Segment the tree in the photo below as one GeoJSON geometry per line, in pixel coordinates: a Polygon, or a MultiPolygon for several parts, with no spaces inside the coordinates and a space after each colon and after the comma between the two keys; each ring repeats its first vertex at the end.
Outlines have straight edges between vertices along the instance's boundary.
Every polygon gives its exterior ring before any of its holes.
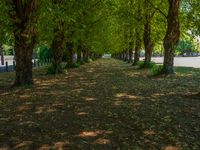
{"type": "Polygon", "coordinates": [[[12,29],[14,36],[15,43],[14,45],[16,64],[16,73],[15,84],[13,84],[17,86],[22,85],[31,85],[33,84],[32,71],[32,58],[33,50],[35,46],[36,42],[36,27],[37,15],[36,15],[38,8],[38,1],[36,0],[26,0],[28,1],[20,0],[8,0],[7,3],[10,10],[10,21],[12,25],[12,29]]]}
{"type": "Polygon", "coordinates": [[[144,2],[145,15],[144,32],[143,39],[145,51],[145,57],[144,66],[147,66],[150,61],[151,63],[151,59],[154,46],[155,45],[152,39],[152,20],[154,16],[155,12],[151,6],[150,2],[146,0],[144,2]]]}
{"type": "Polygon", "coordinates": [[[55,27],[54,32],[54,36],[51,47],[52,48],[53,56],[52,65],[53,69],[54,70],[50,73],[57,74],[63,73],[62,63],[63,53],[65,40],[64,29],[63,31],[64,27],[63,28],[64,24],[63,22],[62,22],[61,21],[59,25],[59,22],[57,27],[55,27]]]}
{"type": "Polygon", "coordinates": [[[166,75],[171,74],[175,73],[174,72],[173,65],[174,67],[174,56],[175,50],[179,41],[180,33],[179,16],[179,12],[180,0],[168,0],[169,8],[167,18],[167,29],[166,34],[164,40],[164,62],[163,66],[162,73],[166,75]]]}
{"type": "Polygon", "coordinates": [[[141,1],[138,1],[137,5],[135,6],[137,6],[136,13],[136,23],[135,34],[136,38],[135,41],[135,52],[133,65],[136,65],[139,60],[140,56],[140,51],[142,44],[142,37],[141,37],[143,29],[142,31],[141,27],[143,24],[143,20],[142,16],[143,18],[142,14],[141,1]]]}
{"type": "Polygon", "coordinates": [[[1,59],[0,60],[1,60],[1,64],[4,65],[4,53],[2,45],[0,45],[0,55],[1,59]]]}

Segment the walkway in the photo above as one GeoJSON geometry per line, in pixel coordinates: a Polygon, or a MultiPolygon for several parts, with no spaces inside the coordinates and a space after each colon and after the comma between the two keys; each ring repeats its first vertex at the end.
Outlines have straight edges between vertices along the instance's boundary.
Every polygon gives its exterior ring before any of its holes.
{"type": "Polygon", "coordinates": [[[77,69],[69,70],[66,74],[57,76],[46,76],[44,69],[34,70],[35,86],[31,88],[19,88],[8,90],[3,88],[4,82],[8,82],[12,83],[13,79],[12,73],[7,73],[4,77],[0,75],[0,148],[23,149],[57,149],[61,148],[66,149],[95,150],[99,149],[106,150],[114,150],[129,149],[133,150],[140,149],[150,150],[157,149],[163,149],[167,150],[171,148],[178,149],[200,149],[200,120],[200,104],[199,97],[193,96],[191,94],[198,92],[200,79],[199,70],[187,70],[187,73],[181,73],[180,68],[175,78],[155,78],[147,77],[149,71],[145,70],[138,70],[126,63],[111,59],[100,59],[100,60],[86,64],[77,69]]]}

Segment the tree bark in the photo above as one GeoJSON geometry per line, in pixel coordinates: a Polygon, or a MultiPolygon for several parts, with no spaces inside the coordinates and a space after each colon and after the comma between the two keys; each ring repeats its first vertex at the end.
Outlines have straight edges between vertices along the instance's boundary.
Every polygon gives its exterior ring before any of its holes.
{"type": "Polygon", "coordinates": [[[82,47],[80,43],[77,48],[77,62],[81,62],[82,60],[82,47]]]}
{"type": "Polygon", "coordinates": [[[4,53],[2,45],[0,45],[0,51],[1,61],[1,65],[4,65],[4,53]]]}
{"type": "Polygon", "coordinates": [[[133,65],[136,65],[140,58],[140,54],[141,44],[141,39],[139,33],[135,34],[137,35],[136,40],[135,52],[134,57],[134,61],[133,65]]]}
{"type": "Polygon", "coordinates": [[[73,65],[73,42],[67,42],[66,46],[67,44],[67,66],[70,67],[73,65]]]}
{"type": "Polygon", "coordinates": [[[132,49],[133,45],[133,42],[130,42],[129,45],[129,49],[128,54],[129,52],[128,57],[128,63],[132,63],[133,57],[133,47],[132,49]]]}
{"type": "Polygon", "coordinates": [[[15,49],[16,69],[15,85],[17,86],[26,85],[31,85],[33,84],[32,73],[32,56],[34,47],[36,43],[36,29],[35,24],[37,19],[35,14],[36,14],[38,6],[37,1],[38,0],[31,0],[27,1],[21,0],[12,0],[7,3],[11,5],[10,15],[13,25],[13,31],[15,40],[14,51],[15,49]]]}
{"type": "Polygon", "coordinates": [[[125,56],[124,61],[128,61],[129,59],[129,51],[127,49],[124,53],[125,56]]]}
{"type": "Polygon", "coordinates": [[[64,49],[64,45],[65,39],[63,28],[63,24],[62,23],[57,26],[61,26],[60,27],[56,27],[54,30],[54,38],[52,42],[52,46],[50,47],[52,47],[53,55],[53,59],[52,63],[53,69],[54,69],[52,73],[56,74],[60,74],[63,73],[62,61],[64,49]]]}
{"type": "Polygon", "coordinates": [[[82,49],[83,54],[83,58],[84,62],[87,62],[88,60],[88,54],[87,49],[83,48],[85,49],[82,49]]]}
{"type": "Polygon", "coordinates": [[[35,37],[33,37],[34,39],[31,39],[31,42],[32,44],[29,43],[30,39],[28,39],[25,37],[21,36],[21,34],[19,34],[15,33],[15,45],[14,47],[15,51],[16,69],[16,75],[15,84],[13,84],[17,86],[26,85],[31,85],[33,84],[32,73],[32,59],[33,49],[35,44],[35,37]]]}
{"type": "Polygon", "coordinates": [[[179,12],[180,0],[168,0],[169,6],[168,14],[167,19],[167,29],[166,34],[164,40],[164,63],[162,73],[166,75],[175,73],[174,72],[174,67],[173,69],[174,63],[174,57],[175,49],[178,43],[180,35],[179,15],[179,12]]]}
{"type": "Polygon", "coordinates": [[[150,15],[148,14],[146,17],[146,21],[144,27],[144,36],[143,38],[145,50],[145,57],[144,66],[146,66],[150,61],[151,63],[152,51],[153,53],[154,44],[151,38],[151,21],[152,19],[150,15]]]}
{"type": "Polygon", "coordinates": [[[141,30],[140,26],[142,25],[142,15],[141,2],[138,3],[138,4],[136,20],[137,20],[137,24],[136,24],[137,26],[135,30],[136,39],[135,44],[135,50],[134,61],[133,65],[136,65],[137,63],[140,59],[140,55],[141,43],[142,41],[141,36],[140,34],[141,30]]]}

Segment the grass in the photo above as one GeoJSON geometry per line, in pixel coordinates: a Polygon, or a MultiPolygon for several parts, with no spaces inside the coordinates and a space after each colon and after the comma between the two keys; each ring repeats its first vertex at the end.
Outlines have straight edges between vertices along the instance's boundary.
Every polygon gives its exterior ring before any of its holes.
{"type": "Polygon", "coordinates": [[[135,69],[126,63],[111,59],[101,59],[68,71],[66,74],[54,76],[52,75],[46,75],[46,68],[34,69],[34,77],[35,85],[32,87],[15,88],[11,89],[9,87],[13,81],[14,74],[10,73],[0,74],[0,148],[15,149],[82,149],[80,150],[97,149],[129,149],[133,150],[142,149],[147,150],[162,149],[166,150],[170,149],[200,149],[200,120],[200,98],[196,95],[200,90],[200,69],[184,68],[180,67],[176,68],[176,76],[164,78],[147,77],[149,73],[148,69],[141,70],[135,69]]]}

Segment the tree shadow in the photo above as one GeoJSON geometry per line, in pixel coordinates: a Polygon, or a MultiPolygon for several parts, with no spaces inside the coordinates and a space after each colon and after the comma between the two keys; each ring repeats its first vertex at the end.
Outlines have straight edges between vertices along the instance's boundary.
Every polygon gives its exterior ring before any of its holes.
{"type": "Polygon", "coordinates": [[[189,74],[178,74],[173,78],[146,78],[148,72],[140,70],[134,71],[131,66],[115,60],[110,59],[108,60],[101,60],[82,66],[78,69],[69,70],[67,74],[56,76],[49,76],[37,75],[34,87],[28,88],[13,89],[0,94],[0,147],[4,147],[8,149],[77,149],[170,149],[178,149],[185,148],[192,149],[199,148],[199,131],[200,127],[199,120],[199,99],[188,97],[184,95],[188,93],[198,92],[199,82],[199,76],[194,75],[192,79],[189,74]]]}

